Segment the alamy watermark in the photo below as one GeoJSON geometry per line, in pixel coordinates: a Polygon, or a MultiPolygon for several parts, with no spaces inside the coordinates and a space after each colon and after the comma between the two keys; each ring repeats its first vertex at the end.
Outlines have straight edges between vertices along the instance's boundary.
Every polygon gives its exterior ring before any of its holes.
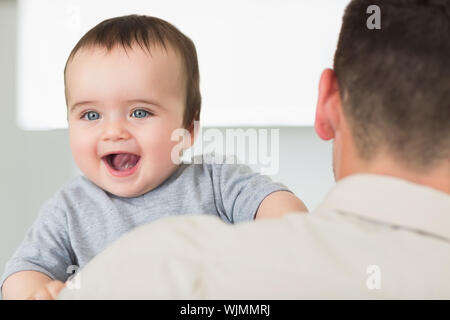
{"type": "Polygon", "coordinates": [[[80,267],[77,265],[69,265],[66,270],[66,273],[70,275],[67,281],[67,288],[71,290],[81,289],[81,274],[79,271],[80,267]]]}
{"type": "Polygon", "coordinates": [[[366,270],[366,273],[369,274],[369,275],[366,281],[366,285],[369,290],[380,290],[381,288],[381,268],[377,265],[369,265],[366,270]]]}
{"type": "Polygon", "coordinates": [[[369,30],[380,29],[381,29],[381,10],[379,6],[375,5],[371,5],[367,7],[366,13],[371,15],[367,18],[366,25],[369,30]]]}
{"type": "Polygon", "coordinates": [[[277,173],[279,169],[279,129],[231,128],[220,130],[216,128],[212,128],[204,129],[200,127],[198,121],[194,121],[195,143],[191,148],[190,143],[192,138],[191,134],[188,130],[181,128],[174,130],[171,136],[172,141],[178,141],[177,145],[172,149],[171,156],[172,161],[176,164],[193,159],[193,164],[198,164],[203,162],[218,164],[232,164],[243,163],[249,165],[256,165],[258,171],[263,174],[272,175],[277,173]],[[210,155],[207,157],[194,157],[201,154],[210,155]]]}

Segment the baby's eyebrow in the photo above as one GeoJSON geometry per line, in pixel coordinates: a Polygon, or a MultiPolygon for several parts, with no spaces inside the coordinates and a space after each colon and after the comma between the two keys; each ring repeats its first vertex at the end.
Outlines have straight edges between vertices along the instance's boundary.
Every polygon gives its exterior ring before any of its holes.
{"type": "Polygon", "coordinates": [[[143,103],[152,105],[157,107],[162,108],[161,104],[151,99],[131,99],[133,100],[128,100],[125,102],[130,103],[143,103]]]}
{"type": "Polygon", "coordinates": [[[82,102],[78,102],[74,104],[70,107],[70,113],[74,112],[77,108],[83,105],[88,104],[95,103],[95,101],[80,101],[82,102]]]}

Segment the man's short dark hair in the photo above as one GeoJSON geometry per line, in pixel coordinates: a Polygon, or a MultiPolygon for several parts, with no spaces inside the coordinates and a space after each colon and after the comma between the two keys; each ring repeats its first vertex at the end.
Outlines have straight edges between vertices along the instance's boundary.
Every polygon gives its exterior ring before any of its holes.
{"type": "Polygon", "coordinates": [[[399,161],[419,170],[429,169],[446,159],[450,159],[450,0],[353,0],[346,9],[334,62],[334,68],[338,79],[343,105],[344,113],[349,122],[357,149],[362,157],[368,160],[374,157],[379,151],[384,150],[395,156],[399,161]],[[369,29],[366,23],[371,14],[366,11],[371,4],[380,7],[381,29],[369,29]]]}

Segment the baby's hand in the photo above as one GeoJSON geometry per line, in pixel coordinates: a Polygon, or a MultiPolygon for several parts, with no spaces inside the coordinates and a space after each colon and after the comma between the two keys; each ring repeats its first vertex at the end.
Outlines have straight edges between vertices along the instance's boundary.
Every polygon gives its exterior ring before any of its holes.
{"type": "Polygon", "coordinates": [[[58,295],[62,289],[66,286],[66,285],[67,284],[60,281],[55,280],[53,281],[47,282],[46,284],[29,297],[28,296],[27,300],[55,300],[58,295]]]}

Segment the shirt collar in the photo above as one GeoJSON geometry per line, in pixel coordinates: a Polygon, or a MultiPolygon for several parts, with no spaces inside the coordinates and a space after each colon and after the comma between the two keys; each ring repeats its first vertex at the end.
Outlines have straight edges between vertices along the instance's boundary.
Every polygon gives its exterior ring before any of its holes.
{"type": "Polygon", "coordinates": [[[398,226],[406,227],[421,232],[430,233],[450,240],[450,195],[428,187],[390,176],[366,174],[360,174],[347,177],[338,182],[330,191],[322,204],[318,207],[318,211],[327,210],[333,210],[348,213],[398,226]]]}

